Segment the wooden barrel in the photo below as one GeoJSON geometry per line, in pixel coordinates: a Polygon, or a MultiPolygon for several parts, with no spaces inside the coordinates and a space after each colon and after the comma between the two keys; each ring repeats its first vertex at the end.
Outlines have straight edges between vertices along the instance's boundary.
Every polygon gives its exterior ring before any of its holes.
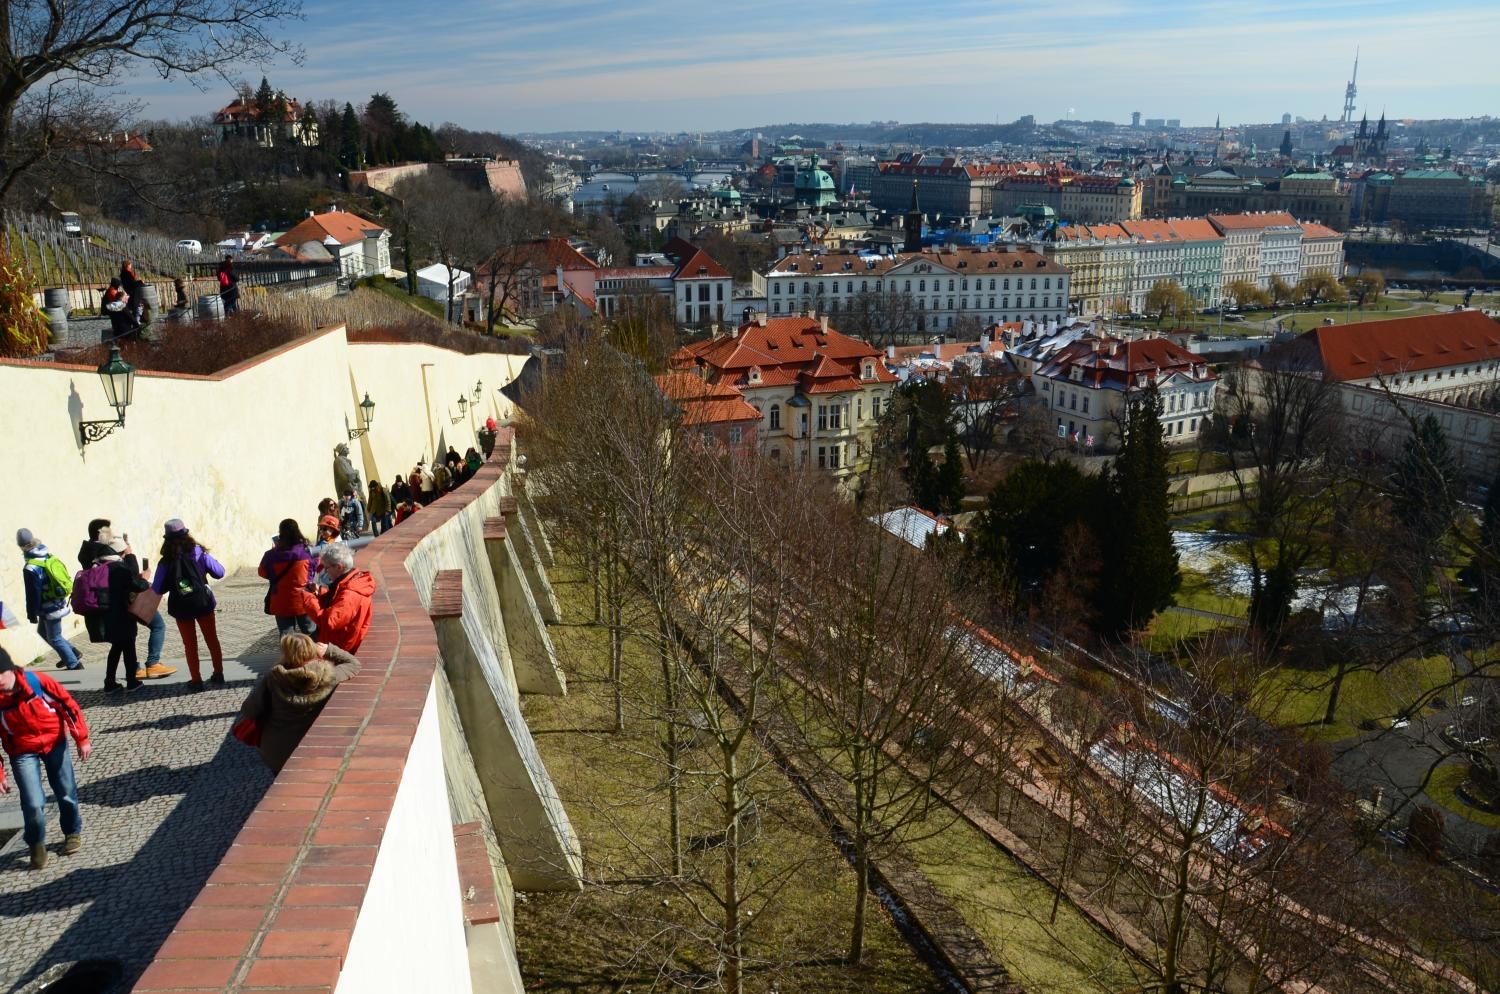
{"type": "Polygon", "coordinates": [[[49,341],[58,341],[65,337],[68,329],[68,313],[66,307],[56,307],[48,306],[44,311],[49,330],[49,341]]]}
{"type": "Polygon", "coordinates": [[[142,294],[143,298],[152,314],[156,314],[160,312],[160,299],[158,289],[156,285],[152,283],[145,283],[143,289],[142,294]]]}
{"type": "Polygon", "coordinates": [[[69,308],[69,290],[65,287],[49,287],[44,290],[44,306],[48,309],[61,309],[65,311],[69,308]]]}
{"type": "Polygon", "coordinates": [[[218,294],[208,294],[199,297],[197,301],[197,312],[200,320],[211,321],[219,321],[224,319],[224,310],[222,297],[218,294]]]}

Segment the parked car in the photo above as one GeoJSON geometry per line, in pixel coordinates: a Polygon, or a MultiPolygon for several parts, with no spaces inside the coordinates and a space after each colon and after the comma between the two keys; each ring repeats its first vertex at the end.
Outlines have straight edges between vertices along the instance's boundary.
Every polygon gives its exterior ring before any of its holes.
{"type": "Polygon", "coordinates": [[[202,245],[200,241],[193,239],[181,239],[175,244],[178,249],[196,254],[201,254],[202,250],[202,245]]]}
{"type": "Polygon", "coordinates": [[[82,227],[81,218],[79,214],[75,212],[62,212],[60,216],[62,221],[65,232],[69,237],[82,237],[82,227]]]}

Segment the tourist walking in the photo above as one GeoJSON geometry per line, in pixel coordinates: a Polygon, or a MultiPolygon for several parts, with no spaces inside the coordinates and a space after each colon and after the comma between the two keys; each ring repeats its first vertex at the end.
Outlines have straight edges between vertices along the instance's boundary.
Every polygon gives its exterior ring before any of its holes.
{"type": "Polygon", "coordinates": [[[439,495],[433,472],[429,470],[424,462],[419,462],[417,467],[418,485],[420,495],[419,499],[423,506],[430,505],[439,495]]]}
{"type": "Polygon", "coordinates": [[[316,531],[316,543],[314,547],[315,554],[328,544],[339,540],[342,526],[339,518],[332,514],[325,514],[319,518],[316,531]]]}
{"type": "Polygon", "coordinates": [[[390,502],[393,508],[413,497],[411,489],[404,476],[398,475],[393,482],[389,489],[390,502]]]}
{"type": "Polygon", "coordinates": [[[471,447],[467,451],[465,459],[465,466],[464,481],[466,482],[474,476],[483,464],[483,460],[478,451],[471,447]]]}
{"type": "Polygon", "coordinates": [[[409,497],[405,500],[397,505],[394,516],[394,524],[399,524],[417,512],[419,505],[409,497]]]}
{"type": "Polygon", "coordinates": [[[109,319],[111,327],[111,338],[118,338],[130,333],[136,326],[129,308],[129,298],[122,286],[120,278],[116,277],[104,291],[101,302],[101,314],[109,319]]]}
{"type": "Polygon", "coordinates": [[[317,637],[350,653],[357,653],[370,624],[375,583],[369,572],[355,569],[353,552],[346,543],[336,542],[324,548],[319,560],[318,593],[316,605],[312,609],[312,616],[317,626],[317,637]]]}
{"type": "Polygon", "coordinates": [[[452,474],[448,464],[444,462],[436,462],[432,471],[432,477],[436,496],[441,496],[451,489],[452,481],[452,474]]]}
{"type": "Polygon", "coordinates": [[[201,673],[197,637],[200,630],[210,655],[213,672],[208,681],[218,686],[225,683],[222,652],[216,630],[216,599],[208,584],[208,578],[223,579],[226,569],[190,534],[186,525],[178,518],[166,521],[160,557],[151,585],[155,592],[166,596],[168,613],[176,622],[183,644],[190,675],[189,688],[201,691],[205,686],[201,673]]]}
{"type": "Polygon", "coordinates": [[[225,316],[237,313],[239,295],[237,275],[234,270],[232,256],[225,255],[218,269],[217,276],[220,296],[223,303],[225,316]]]}
{"type": "Polygon", "coordinates": [[[135,594],[149,586],[142,578],[139,566],[124,539],[113,539],[106,552],[95,561],[108,563],[108,603],[105,609],[105,628],[110,647],[107,659],[103,690],[108,693],[124,691],[133,692],[142,685],[142,677],[147,672],[138,666],[137,649],[138,621],[128,609],[135,594]],[[117,681],[117,667],[123,659],[126,680],[123,686],[117,681]]]}
{"type": "Polygon", "coordinates": [[[282,636],[280,659],[271,670],[259,678],[243,704],[236,723],[251,722],[259,736],[258,748],[263,762],[273,771],[279,773],[317,717],[337,686],[360,672],[360,663],[353,655],[330,643],[316,642],[305,634],[293,633],[282,636]]]}
{"type": "Polygon", "coordinates": [[[150,322],[146,313],[145,284],[135,273],[132,262],[128,259],[123,261],[119,277],[121,287],[127,295],[127,309],[130,315],[133,329],[138,329],[150,322]]]}
{"type": "Polygon", "coordinates": [[[283,519],[270,549],[264,554],[258,568],[258,575],[268,580],[268,589],[265,600],[265,612],[274,616],[278,631],[282,635],[298,632],[311,635],[316,629],[307,612],[309,597],[305,587],[308,581],[311,558],[306,542],[295,519],[283,519]]]}
{"type": "MultiPolygon", "coordinates": [[[[148,637],[147,656],[144,666],[136,672],[136,680],[157,679],[174,674],[177,670],[161,663],[162,653],[165,645],[166,623],[160,611],[155,611],[148,625],[148,637]]],[[[113,538],[111,521],[107,519],[92,519],[88,525],[88,537],[81,544],[78,554],[79,565],[85,570],[92,566],[96,558],[109,549],[113,538]]],[[[125,560],[137,574],[145,571],[145,566],[139,563],[132,550],[125,560]]],[[[104,635],[103,641],[108,641],[101,624],[99,634],[104,635]]],[[[128,545],[128,535],[123,537],[128,545]]],[[[91,637],[96,633],[91,630],[91,637]]]]}
{"type": "Polygon", "coordinates": [[[390,495],[378,480],[372,480],[369,485],[369,498],[366,508],[372,535],[378,536],[392,527],[392,504],[390,495]]]}
{"type": "Polygon", "coordinates": [[[77,652],[63,635],[63,620],[70,612],[69,597],[72,587],[72,578],[65,564],[57,557],[26,528],[17,530],[16,541],[23,554],[23,583],[26,599],[27,620],[37,626],[38,633],[59,655],[58,669],[80,670],[83,664],[77,652]]]}
{"type": "Polygon", "coordinates": [[[345,492],[339,507],[339,514],[342,538],[347,541],[361,536],[366,526],[367,520],[365,505],[356,492],[351,489],[345,492]]]}
{"type": "MultiPolygon", "coordinates": [[[[23,840],[29,849],[31,869],[40,871],[45,865],[46,794],[42,781],[43,770],[59,807],[61,829],[65,836],[62,854],[71,855],[81,848],[82,817],[74,773],[66,742],[70,735],[76,744],[80,762],[87,761],[92,751],[87,724],[73,696],[48,675],[24,670],[0,647],[0,745],[8,756],[20,797],[23,820],[23,840]]],[[[0,766],[0,794],[10,793],[11,785],[0,766]]]]}

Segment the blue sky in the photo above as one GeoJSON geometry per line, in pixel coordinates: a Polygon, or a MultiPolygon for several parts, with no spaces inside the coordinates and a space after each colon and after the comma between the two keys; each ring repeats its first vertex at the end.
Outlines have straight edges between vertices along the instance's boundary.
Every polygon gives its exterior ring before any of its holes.
{"type": "MultiPolygon", "coordinates": [[[[823,0],[811,3],[554,0],[450,0],[444,3],[372,0],[354,7],[328,0],[304,0],[304,21],[285,23],[282,33],[305,47],[305,61],[247,68],[239,74],[256,83],[263,72],[295,98],[361,101],[377,90],[389,92],[412,118],[506,131],[726,129],[789,121],[1010,121],[1023,114],[1128,121],[1131,110],[1193,124],[1278,122],[1283,111],[1310,118],[1338,115],[1355,48],[1360,48],[1359,101],[1374,119],[1384,107],[1392,117],[1470,116],[1500,111],[1500,70],[1489,49],[1500,33],[1500,5],[1490,0],[1067,0],[823,0]]],[[[225,102],[225,86],[213,79],[204,93],[187,82],[142,78],[127,82],[129,94],[146,102],[145,117],[174,118],[209,113],[225,102]]]]}

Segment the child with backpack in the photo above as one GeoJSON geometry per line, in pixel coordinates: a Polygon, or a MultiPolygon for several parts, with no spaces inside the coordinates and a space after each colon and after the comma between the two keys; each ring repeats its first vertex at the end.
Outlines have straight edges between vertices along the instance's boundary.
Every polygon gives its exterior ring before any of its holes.
{"type": "Polygon", "coordinates": [[[151,586],[155,592],[166,596],[168,614],[176,621],[183,643],[190,675],[189,688],[197,692],[206,688],[200,669],[197,634],[201,631],[213,665],[209,683],[220,686],[225,684],[222,652],[216,630],[216,599],[207,582],[209,578],[222,579],[226,570],[209,552],[190,535],[187,527],[179,518],[166,521],[160,555],[151,586]]]}
{"type": "Polygon", "coordinates": [[[24,556],[23,576],[28,621],[36,624],[39,635],[59,654],[59,669],[80,670],[84,664],[63,634],[62,621],[70,612],[69,599],[72,589],[72,578],[66,565],[35,537],[30,529],[22,528],[17,531],[16,540],[24,556]]]}
{"type": "MultiPolygon", "coordinates": [[[[29,850],[32,870],[41,870],[47,862],[45,805],[46,795],[42,780],[43,769],[58,803],[62,831],[65,837],[62,853],[69,856],[81,848],[82,818],[74,773],[67,746],[69,735],[76,741],[80,762],[88,760],[92,752],[88,728],[80,709],[70,694],[49,676],[20,669],[5,650],[0,647],[0,746],[10,758],[23,816],[23,839],[29,850]]],[[[0,794],[9,793],[11,786],[0,767],[0,794]]]]}

